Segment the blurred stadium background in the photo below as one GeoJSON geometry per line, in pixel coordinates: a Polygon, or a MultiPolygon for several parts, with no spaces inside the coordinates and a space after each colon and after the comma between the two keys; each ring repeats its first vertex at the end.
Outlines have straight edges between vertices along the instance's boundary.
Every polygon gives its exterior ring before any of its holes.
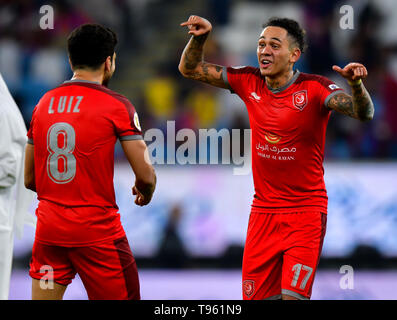
{"type": "MultiPolygon", "coordinates": [[[[256,65],[256,43],[263,22],[271,16],[286,16],[298,20],[306,30],[309,47],[296,66],[300,71],[325,75],[349,91],[345,82],[331,70],[333,63],[342,66],[351,61],[361,61],[369,70],[369,77],[365,82],[375,104],[375,120],[365,124],[333,113],[327,131],[325,174],[329,197],[328,226],[322,257],[313,290],[313,299],[397,299],[397,203],[397,8],[395,0],[360,0],[340,1],[318,0],[296,1],[188,0],[59,0],[55,1],[1,0],[0,5],[0,70],[23,115],[28,128],[33,107],[45,92],[71,77],[66,50],[66,37],[72,29],[83,23],[94,22],[107,25],[118,33],[117,68],[109,87],[127,96],[137,108],[143,130],[158,128],[166,134],[167,119],[175,121],[177,128],[248,129],[248,118],[242,100],[225,90],[216,89],[184,79],[177,70],[180,55],[188,39],[187,31],[178,26],[192,14],[204,16],[212,22],[214,29],[206,45],[206,60],[223,65],[256,65]],[[55,29],[41,30],[39,8],[43,5],[52,5],[55,13],[55,29]],[[342,16],[338,9],[346,3],[354,8],[354,30],[342,30],[338,22],[342,16]],[[341,289],[339,268],[344,265],[352,266],[355,272],[354,289],[341,289]]],[[[116,150],[115,187],[123,224],[138,264],[143,299],[241,299],[241,260],[253,189],[251,175],[235,176],[230,165],[155,165],[158,177],[158,187],[152,203],[144,208],[136,207],[130,194],[133,178],[119,145],[116,150]]],[[[10,299],[30,299],[30,279],[27,272],[35,230],[26,226],[23,239],[15,241],[14,260],[10,299]]],[[[66,291],[65,299],[87,299],[78,276],[66,291]]],[[[249,152],[249,146],[244,145],[245,152],[249,152]]],[[[31,209],[34,214],[35,202],[31,209]]]]}

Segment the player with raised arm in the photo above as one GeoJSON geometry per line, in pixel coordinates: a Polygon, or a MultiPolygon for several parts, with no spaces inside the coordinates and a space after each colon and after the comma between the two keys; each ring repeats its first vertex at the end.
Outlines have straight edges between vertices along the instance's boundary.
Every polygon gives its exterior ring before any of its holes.
{"type": "Polygon", "coordinates": [[[224,67],[204,61],[204,44],[212,28],[210,21],[198,16],[191,16],[180,26],[187,26],[191,37],[181,56],[179,70],[187,78],[201,81],[236,93],[244,102],[247,108],[252,134],[252,167],[255,192],[250,215],[243,258],[242,290],[244,299],[309,299],[325,236],[328,199],[323,176],[324,145],[326,128],[332,109],[362,121],[372,120],[374,112],[373,103],[362,81],[367,75],[367,69],[360,63],[350,63],[343,68],[333,65],[333,69],[346,79],[351,88],[352,95],[347,94],[333,82],[323,76],[302,73],[293,68],[305,49],[304,32],[296,21],[285,18],[273,18],[263,25],[263,30],[258,38],[257,53],[259,68],[249,67],[224,67]]]}
{"type": "Polygon", "coordinates": [[[141,299],[137,267],[120,220],[113,182],[115,144],[118,138],[136,178],[132,193],[136,196],[135,203],[140,206],[147,205],[151,200],[156,184],[156,176],[149,159],[146,145],[143,139],[137,113],[127,98],[106,87],[115,70],[117,36],[110,29],[94,24],[86,24],[75,29],[68,38],[68,49],[70,64],[73,71],[73,78],[45,94],[34,109],[28,135],[25,165],[25,186],[37,192],[39,203],[36,211],[37,226],[30,267],[30,274],[32,278],[32,299],[62,299],[67,286],[78,273],[87,291],[88,299],[141,299]],[[54,286],[44,285],[49,279],[54,286]]]}

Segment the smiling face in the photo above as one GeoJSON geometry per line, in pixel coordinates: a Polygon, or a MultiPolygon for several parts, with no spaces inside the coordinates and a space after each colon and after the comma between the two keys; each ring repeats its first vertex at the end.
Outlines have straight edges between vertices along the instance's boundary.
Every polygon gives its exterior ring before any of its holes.
{"type": "Polygon", "coordinates": [[[262,32],[258,40],[257,55],[260,71],[262,75],[271,78],[276,78],[282,76],[291,70],[294,63],[299,59],[301,52],[291,36],[289,36],[287,31],[283,28],[275,26],[267,26],[262,32]]]}

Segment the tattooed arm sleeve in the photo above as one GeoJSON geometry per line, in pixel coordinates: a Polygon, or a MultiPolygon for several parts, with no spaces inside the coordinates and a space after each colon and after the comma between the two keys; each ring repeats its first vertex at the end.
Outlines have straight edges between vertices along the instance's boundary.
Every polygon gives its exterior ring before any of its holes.
{"type": "Polygon", "coordinates": [[[368,92],[364,86],[362,82],[358,84],[351,86],[352,92],[352,97],[344,93],[337,94],[330,99],[327,105],[329,108],[341,113],[360,120],[363,121],[368,121],[373,119],[374,111],[374,106],[370,96],[368,92]]]}
{"type": "Polygon", "coordinates": [[[184,77],[195,80],[198,80],[217,87],[228,89],[230,89],[228,83],[223,80],[222,73],[225,67],[214,64],[208,63],[204,61],[204,55],[203,50],[204,44],[208,36],[208,33],[197,37],[193,36],[191,38],[183,51],[179,65],[179,70],[184,77]]]}

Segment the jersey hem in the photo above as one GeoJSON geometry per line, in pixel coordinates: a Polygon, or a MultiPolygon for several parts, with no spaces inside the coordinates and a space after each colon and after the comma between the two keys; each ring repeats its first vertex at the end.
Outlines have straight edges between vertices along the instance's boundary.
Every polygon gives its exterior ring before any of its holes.
{"type": "Polygon", "coordinates": [[[266,207],[259,207],[251,205],[251,212],[256,213],[295,213],[316,212],[323,212],[321,213],[327,214],[327,207],[321,206],[303,206],[286,208],[282,208],[272,207],[274,208],[266,207]]]}
{"type": "Polygon", "coordinates": [[[294,291],[286,289],[283,289],[281,290],[282,294],[288,295],[296,298],[300,300],[310,300],[310,298],[303,295],[294,291]]]}
{"type": "Polygon", "coordinates": [[[98,245],[107,242],[116,240],[122,238],[126,236],[124,229],[123,231],[111,236],[97,240],[85,242],[70,242],[64,243],[66,242],[53,241],[43,240],[36,236],[35,241],[41,244],[46,245],[54,246],[67,247],[82,247],[98,245]]]}

